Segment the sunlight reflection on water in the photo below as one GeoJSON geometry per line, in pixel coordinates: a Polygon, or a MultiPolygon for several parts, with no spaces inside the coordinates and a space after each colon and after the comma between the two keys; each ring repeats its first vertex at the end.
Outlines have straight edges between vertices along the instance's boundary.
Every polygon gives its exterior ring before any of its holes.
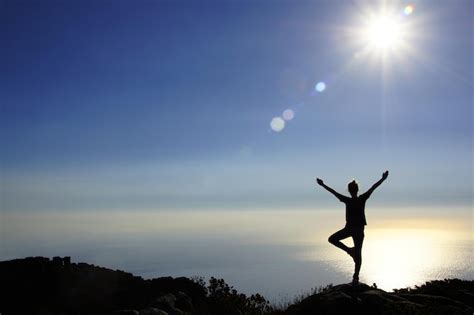
{"type": "MultiPolygon", "coordinates": [[[[473,257],[473,251],[471,241],[456,239],[451,232],[441,230],[425,229],[377,229],[373,231],[366,231],[365,243],[363,249],[363,261],[361,273],[361,281],[369,284],[376,283],[378,287],[387,290],[417,285],[421,284],[430,279],[440,279],[458,277],[472,279],[473,275],[472,261],[473,257]]],[[[321,255],[321,251],[315,252],[311,255],[303,254],[303,259],[328,261],[337,270],[347,275],[348,280],[353,272],[354,264],[348,255],[337,249],[332,248],[321,255]]],[[[352,246],[352,241],[346,241],[347,246],[352,246]]]]}

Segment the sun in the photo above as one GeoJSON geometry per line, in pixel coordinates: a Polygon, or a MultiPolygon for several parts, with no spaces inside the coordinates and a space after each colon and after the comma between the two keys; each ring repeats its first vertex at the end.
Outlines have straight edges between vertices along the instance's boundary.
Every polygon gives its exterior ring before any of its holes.
{"type": "Polygon", "coordinates": [[[355,58],[365,57],[369,60],[376,61],[383,61],[384,64],[406,58],[408,55],[416,52],[413,46],[417,31],[413,14],[415,9],[414,5],[401,6],[394,2],[383,2],[378,6],[369,6],[363,5],[359,7],[350,26],[345,28],[348,39],[356,49],[355,58]]]}
{"type": "Polygon", "coordinates": [[[400,48],[403,40],[403,25],[395,17],[387,15],[381,15],[379,16],[370,18],[362,32],[363,39],[370,50],[383,53],[400,48]]]}

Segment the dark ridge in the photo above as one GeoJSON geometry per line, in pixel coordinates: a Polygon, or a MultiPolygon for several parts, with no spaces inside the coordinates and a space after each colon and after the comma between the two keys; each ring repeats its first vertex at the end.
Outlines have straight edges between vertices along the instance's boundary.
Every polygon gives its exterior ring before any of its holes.
{"type": "Polygon", "coordinates": [[[285,309],[272,306],[263,296],[256,294],[249,296],[238,292],[222,279],[211,278],[208,283],[201,279],[178,278],[166,277],[147,280],[119,270],[113,270],[84,263],[72,263],[70,257],[56,257],[52,259],[41,257],[31,257],[0,262],[0,275],[2,291],[0,301],[0,315],[40,314],[45,315],[113,314],[117,315],[216,314],[344,314],[352,313],[369,314],[474,314],[474,281],[453,279],[441,281],[432,281],[418,287],[395,290],[392,294],[362,283],[357,285],[345,284],[327,287],[291,305],[285,309]]]}

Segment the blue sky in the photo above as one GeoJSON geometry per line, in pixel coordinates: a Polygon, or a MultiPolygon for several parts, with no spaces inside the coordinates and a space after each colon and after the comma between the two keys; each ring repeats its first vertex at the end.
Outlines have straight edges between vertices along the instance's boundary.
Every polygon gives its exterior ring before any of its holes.
{"type": "Polygon", "coordinates": [[[473,5],[472,1],[399,1],[395,8],[401,12],[407,4],[414,4],[415,12],[403,18],[410,35],[407,41],[410,51],[395,47],[383,62],[378,56],[356,56],[360,49],[346,31],[362,27],[358,20],[365,10],[377,11],[381,4],[372,2],[324,1],[1,1],[0,31],[2,40],[0,88],[1,100],[0,130],[2,181],[2,208],[9,211],[30,210],[55,210],[222,208],[270,209],[277,208],[323,208],[333,204],[333,200],[313,184],[316,175],[341,192],[350,179],[357,178],[364,190],[388,168],[392,173],[373,202],[381,207],[406,206],[472,206],[473,5]],[[290,108],[296,115],[280,132],[271,131],[270,120],[290,108]],[[315,92],[315,83],[326,82],[326,90],[315,92]]]}

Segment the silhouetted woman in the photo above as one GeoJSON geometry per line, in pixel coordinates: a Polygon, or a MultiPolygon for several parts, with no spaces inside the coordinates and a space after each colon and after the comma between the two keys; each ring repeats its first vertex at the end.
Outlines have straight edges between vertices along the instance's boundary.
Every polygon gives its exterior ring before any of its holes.
{"type": "Polygon", "coordinates": [[[351,197],[344,196],[333,189],[324,184],[323,180],[317,178],[317,183],[333,194],[342,202],[346,204],[346,224],[344,228],[338,231],[329,237],[328,241],[332,244],[348,253],[353,259],[355,263],[355,269],[353,277],[353,284],[357,284],[359,279],[359,274],[362,261],[362,248],[364,237],[364,228],[367,224],[365,216],[365,203],[372,193],[388,176],[388,171],[384,171],[382,178],[378,181],[366,192],[358,197],[358,183],[354,180],[348,184],[348,190],[351,196],[351,197]],[[354,247],[351,248],[342,243],[341,240],[352,236],[354,247]]]}

